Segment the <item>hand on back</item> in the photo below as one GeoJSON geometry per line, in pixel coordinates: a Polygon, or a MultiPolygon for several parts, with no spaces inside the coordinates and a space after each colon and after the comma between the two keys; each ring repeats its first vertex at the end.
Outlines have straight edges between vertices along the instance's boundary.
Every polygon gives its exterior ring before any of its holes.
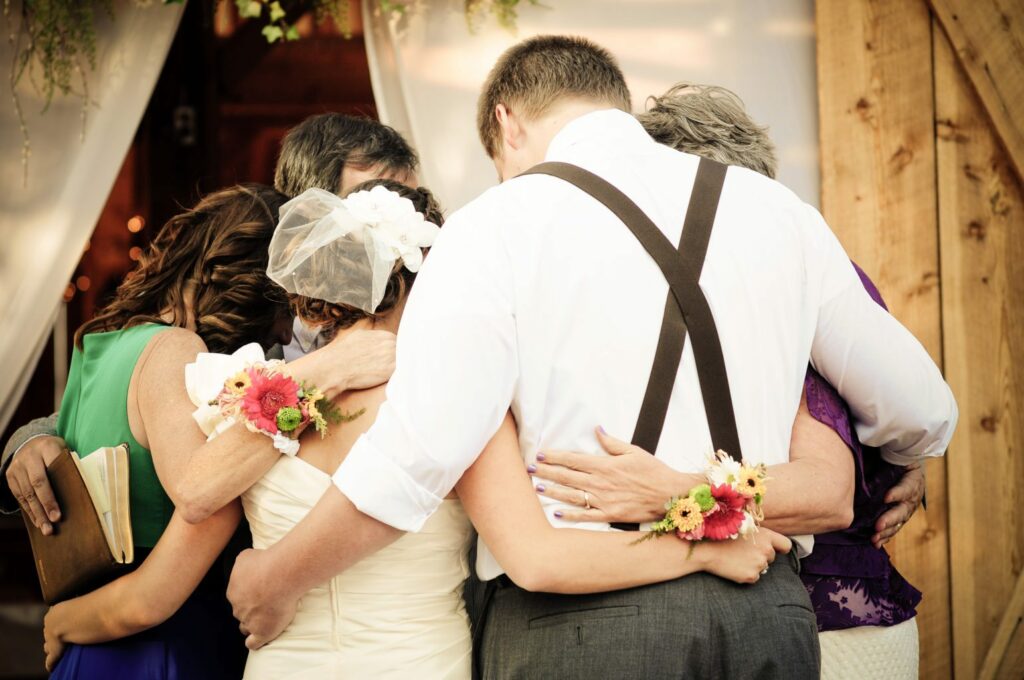
{"type": "Polygon", "coordinates": [[[704,570],[719,577],[739,583],[750,584],[757,582],[768,569],[778,553],[788,554],[792,547],[790,539],[769,529],[762,527],[752,536],[722,541],[706,541],[694,546],[694,555],[703,560],[704,570]]]}

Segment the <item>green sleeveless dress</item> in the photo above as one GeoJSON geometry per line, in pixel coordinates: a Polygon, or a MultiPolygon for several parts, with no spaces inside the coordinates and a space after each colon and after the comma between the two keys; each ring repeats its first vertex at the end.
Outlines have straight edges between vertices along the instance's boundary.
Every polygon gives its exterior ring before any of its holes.
{"type": "MultiPolygon", "coordinates": [[[[71,448],[84,456],[100,447],[128,442],[130,449],[130,503],[136,565],[143,562],[164,531],[173,512],[173,505],[158,480],[150,452],[139,444],[131,434],[127,415],[128,389],[137,361],[150,340],[168,327],[153,323],[117,331],[85,335],[82,348],[74,351],[68,383],[59,414],[57,430],[71,448]]],[[[87,645],[69,644],[49,679],[53,680],[229,680],[241,677],[247,653],[226,599],[222,565],[216,564],[175,614],[166,621],[141,633],[109,642],[87,645]]]]}
{"type": "Polygon", "coordinates": [[[71,450],[83,456],[101,447],[127,443],[129,447],[130,508],[133,541],[136,547],[153,548],[166,527],[175,508],[157,478],[150,451],[136,441],[129,426],[127,405],[129,384],[140,356],[152,337],[169,327],[156,324],[146,324],[121,330],[84,335],[81,348],[74,349],[67,385],[59,412],[57,431],[71,450]]]}

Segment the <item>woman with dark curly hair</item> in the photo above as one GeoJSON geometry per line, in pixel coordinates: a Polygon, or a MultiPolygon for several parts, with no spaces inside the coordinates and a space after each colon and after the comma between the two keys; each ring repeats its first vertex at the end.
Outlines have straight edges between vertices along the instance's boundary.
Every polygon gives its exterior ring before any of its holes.
{"type": "MultiPolygon", "coordinates": [[[[113,301],[77,332],[73,360],[56,431],[80,455],[125,441],[129,444],[131,522],[137,569],[94,591],[51,607],[44,621],[47,666],[55,678],[150,679],[181,678],[218,680],[241,676],[246,651],[224,594],[225,574],[215,562],[234,535],[242,516],[240,503],[231,503],[200,524],[187,524],[180,509],[186,468],[195,455],[211,446],[192,420],[193,399],[186,387],[185,366],[205,352],[231,353],[253,342],[265,349],[290,340],[292,323],[288,295],[267,276],[268,251],[286,195],[262,185],[240,185],[208,195],[193,208],[171,219],[161,230],[134,270],[120,287],[113,301]]],[[[323,359],[312,355],[289,364],[289,369],[303,380],[316,376],[329,395],[376,386],[389,377],[394,366],[394,335],[381,331],[355,331],[332,353],[328,371],[323,359]]]]}
{"type": "Polygon", "coordinates": [[[211,568],[240,523],[239,506],[230,505],[200,525],[189,525],[174,513],[174,501],[168,494],[189,452],[204,442],[197,428],[182,428],[192,409],[183,381],[183,367],[203,350],[230,352],[248,342],[259,341],[265,348],[288,338],[289,320],[287,297],[266,275],[267,250],[284,196],[269,187],[247,184],[215,192],[164,225],[135,269],[119,288],[113,302],[77,331],[72,363],[56,429],[70,449],[81,455],[124,441],[128,444],[131,526],[138,569],[90,593],[55,605],[46,616],[47,664],[54,678],[225,678],[239,675],[243,648],[223,593],[223,578],[211,568]],[[154,580],[150,553],[174,555],[174,577],[154,580]]]}

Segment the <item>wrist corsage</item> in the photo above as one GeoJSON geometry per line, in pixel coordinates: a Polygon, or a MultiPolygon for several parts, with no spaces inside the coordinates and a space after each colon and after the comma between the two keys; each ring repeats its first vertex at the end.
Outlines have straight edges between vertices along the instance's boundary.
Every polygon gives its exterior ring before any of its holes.
{"type": "MultiPolygon", "coordinates": [[[[250,431],[262,433],[272,438],[275,448],[287,455],[294,456],[299,450],[298,436],[311,424],[322,437],[327,435],[328,422],[337,423],[345,419],[335,405],[314,386],[301,385],[284,372],[284,361],[271,361],[252,364],[228,378],[217,396],[210,404],[218,409],[225,419],[241,420],[250,431]]],[[[358,414],[346,418],[354,419],[358,414]]]]}
{"type": "Polygon", "coordinates": [[[706,472],[707,482],[691,489],[687,494],[673,498],[664,505],[667,512],[663,519],[651,525],[649,533],[640,540],[644,540],[674,532],[681,539],[691,541],[732,539],[754,533],[763,517],[762,505],[766,491],[767,471],[765,465],[749,466],[736,461],[723,451],[719,451],[710,457],[706,472]]]}

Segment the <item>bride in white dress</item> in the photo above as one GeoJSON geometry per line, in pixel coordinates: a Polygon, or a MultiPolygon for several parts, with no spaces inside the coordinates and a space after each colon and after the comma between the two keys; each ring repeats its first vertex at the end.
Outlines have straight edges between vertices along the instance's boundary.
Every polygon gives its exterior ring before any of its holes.
{"type": "MultiPolygon", "coordinates": [[[[473,524],[511,579],[524,588],[553,592],[580,593],[622,589],[706,571],[740,582],[753,582],[778,550],[788,550],[789,540],[764,528],[755,542],[743,540],[699,544],[693,552],[682,540],[664,539],[634,545],[637,534],[554,529],[544,516],[522,462],[514,423],[510,415],[485,451],[456,487],[458,497],[448,497],[419,533],[409,534],[301,597],[294,620],[277,639],[249,655],[244,677],[253,679],[390,678],[469,679],[473,646],[462,596],[473,524]]],[[[444,219],[429,193],[385,180],[375,180],[356,188],[385,187],[342,200],[314,189],[286,204],[271,253],[270,276],[289,291],[297,316],[332,340],[363,329],[396,330],[424,250],[433,240],[429,223],[441,224],[444,219]]],[[[221,459],[237,468],[234,481],[217,490],[220,506],[239,493],[231,486],[263,474],[241,497],[257,550],[272,546],[304,518],[332,483],[331,476],[355,442],[373,423],[387,387],[343,393],[334,400],[341,412],[357,418],[331,428],[326,438],[304,433],[297,456],[280,455],[262,435],[251,434],[219,417],[209,403],[226,379],[249,363],[264,359],[258,346],[250,345],[231,356],[203,354],[185,372],[190,395],[198,407],[194,418],[211,438],[230,429],[224,440],[250,442],[246,456],[221,459]]]]}

